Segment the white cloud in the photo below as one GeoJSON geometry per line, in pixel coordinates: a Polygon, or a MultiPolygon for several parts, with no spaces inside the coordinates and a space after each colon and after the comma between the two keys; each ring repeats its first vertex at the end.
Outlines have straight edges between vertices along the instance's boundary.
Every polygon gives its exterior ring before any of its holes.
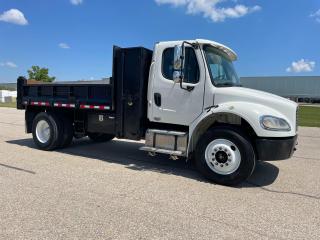
{"type": "Polygon", "coordinates": [[[311,14],[310,17],[315,19],[316,21],[320,23],[320,8],[319,10],[311,14]]]}
{"type": "Polygon", "coordinates": [[[70,0],[71,4],[75,5],[79,5],[83,3],[83,0],[70,0]]]}
{"type": "Polygon", "coordinates": [[[175,7],[186,7],[187,11],[187,14],[202,14],[203,17],[211,19],[214,22],[223,22],[227,18],[239,18],[251,13],[262,10],[262,8],[258,5],[251,7],[246,6],[241,4],[237,4],[233,7],[218,7],[219,3],[226,1],[227,0],[155,0],[156,3],[160,5],[167,4],[171,5],[175,7]]]}
{"type": "Polygon", "coordinates": [[[301,73],[302,72],[312,72],[314,70],[316,63],[315,61],[311,61],[303,59],[300,59],[302,60],[292,62],[291,66],[286,69],[287,72],[301,73]]]}
{"type": "Polygon", "coordinates": [[[70,46],[68,44],[64,43],[60,43],[58,46],[63,49],[70,49],[70,46]]]}
{"type": "Polygon", "coordinates": [[[15,24],[22,25],[27,25],[28,23],[28,22],[23,13],[17,9],[11,9],[7,11],[6,11],[1,14],[0,15],[0,21],[2,21],[15,24]]]}
{"type": "Polygon", "coordinates": [[[6,61],[8,62],[1,62],[0,65],[1,67],[16,68],[18,67],[16,64],[10,61],[6,61]]]}
{"type": "Polygon", "coordinates": [[[187,4],[187,0],[154,0],[157,2],[155,3],[162,4],[170,4],[176,6],[182,6],[187,4]]]}

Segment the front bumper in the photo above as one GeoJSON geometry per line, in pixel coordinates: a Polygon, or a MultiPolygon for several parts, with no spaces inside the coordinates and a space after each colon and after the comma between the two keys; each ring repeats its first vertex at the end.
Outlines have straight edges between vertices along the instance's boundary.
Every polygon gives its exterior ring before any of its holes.
{"type": "Polygon", "coordinates": [[[297,135],[293,137],[283,138],[259,138],[255,140],[256,145],[257,157],[258,160],[282,160],[290,158],[293,154],[295,150],[295,147],[297,143],[297,135]]]}

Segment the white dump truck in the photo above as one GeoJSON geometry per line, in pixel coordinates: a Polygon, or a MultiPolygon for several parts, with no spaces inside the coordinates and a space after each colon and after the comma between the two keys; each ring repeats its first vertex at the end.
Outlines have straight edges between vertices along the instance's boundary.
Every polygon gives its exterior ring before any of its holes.
{"type": "Polygon", "coordinates": [[[198,39],[197,40],[160,42],[156,43],[153,51],[142,47],[124,48],[114,47],[113,62],[113,72],[109,82],[64,82],[32,84],[22,77],[18,78],[18,85],[17,109],[25,109],[26,132],[33,134],[34,143],[42,150],[50,150],[68,146],[74,137],[78,138],[87,136],[94,141],[110,141],[115,137],[119,138],[137,140],[145,139],[145,145],[140,149],[153,154],[167,154],[173,159],[181,157],[194,161],[199,171],[207,178],[219,184],[230,185],[238,184],[248,178],[254,170],[257,161],[289,159],[295,150],[297,138],[297,104],[281,97],[263,92],[241,87],[239,79],[232,64],[238,58],[234,51],[223,45],[213,41],[198,39]]]}

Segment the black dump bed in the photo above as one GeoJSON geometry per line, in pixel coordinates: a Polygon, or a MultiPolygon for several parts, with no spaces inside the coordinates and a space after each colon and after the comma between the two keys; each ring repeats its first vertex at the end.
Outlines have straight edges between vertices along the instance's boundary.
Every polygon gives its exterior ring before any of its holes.
{"type": "Polygon", "coordinates": [[[34,83],[28,81],[23,77],[19,77],[17,83],[17,108],[22,109],[33,108],[37,107],[44,108],[64,109],[68,108],[75,111],[86,111],[93,114],[99,113],[106,114],[112,114],[115,118],[114,124],[115,134],[119,137],[134,139],[140,139],[144,133],[144,129],[147,116],[147,92],[148,78],[152,55],[152,51],[142,47],[126,48],[120,48],[115,46],[113,54],[113,74],[109,82],[105,81],[87,81],[48,83],[34,83]]]}
{"type": "Polygon", "coordinates": [[[72,83],[70,82],[66,83],[62,82],[58,83],[28,83],[23,77],[19,77],[17,86],[18,86],[17,108],[22,109],[29,105],[38,106],[61,107],[74,106],[74,108],[83,108],[86,106],[104,106],[106,110],[114,111],[114,102],[113,97],[114,91],[112,82],[108,83],[106,81],[84,82],[79,81],[72,83]]]}

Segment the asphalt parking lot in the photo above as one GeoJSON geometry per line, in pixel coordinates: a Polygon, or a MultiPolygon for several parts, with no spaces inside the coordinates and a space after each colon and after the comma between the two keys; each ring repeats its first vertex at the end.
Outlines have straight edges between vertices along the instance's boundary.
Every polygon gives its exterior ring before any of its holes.
{"type": "Polygon", "coordinates": [[[0,239],[7,239],[229,239],[320,239],[320,128],[300,128],[299,143],[298,149],[291,160],[259,163],[252,177],[239,187],[226,187],[209,183],[196,172],[191,164],[186,164],[183,160],[173,161],[164,156],[148,157],[146,153],[137,150],[142,143],[116,140],[108,143],[95,144],[86,139],[76,140],[70,148],[53,152],[43,152],[35,148],[31,136],[24,133],[24,112],[6,108],[0,108],[0,239]]]}

